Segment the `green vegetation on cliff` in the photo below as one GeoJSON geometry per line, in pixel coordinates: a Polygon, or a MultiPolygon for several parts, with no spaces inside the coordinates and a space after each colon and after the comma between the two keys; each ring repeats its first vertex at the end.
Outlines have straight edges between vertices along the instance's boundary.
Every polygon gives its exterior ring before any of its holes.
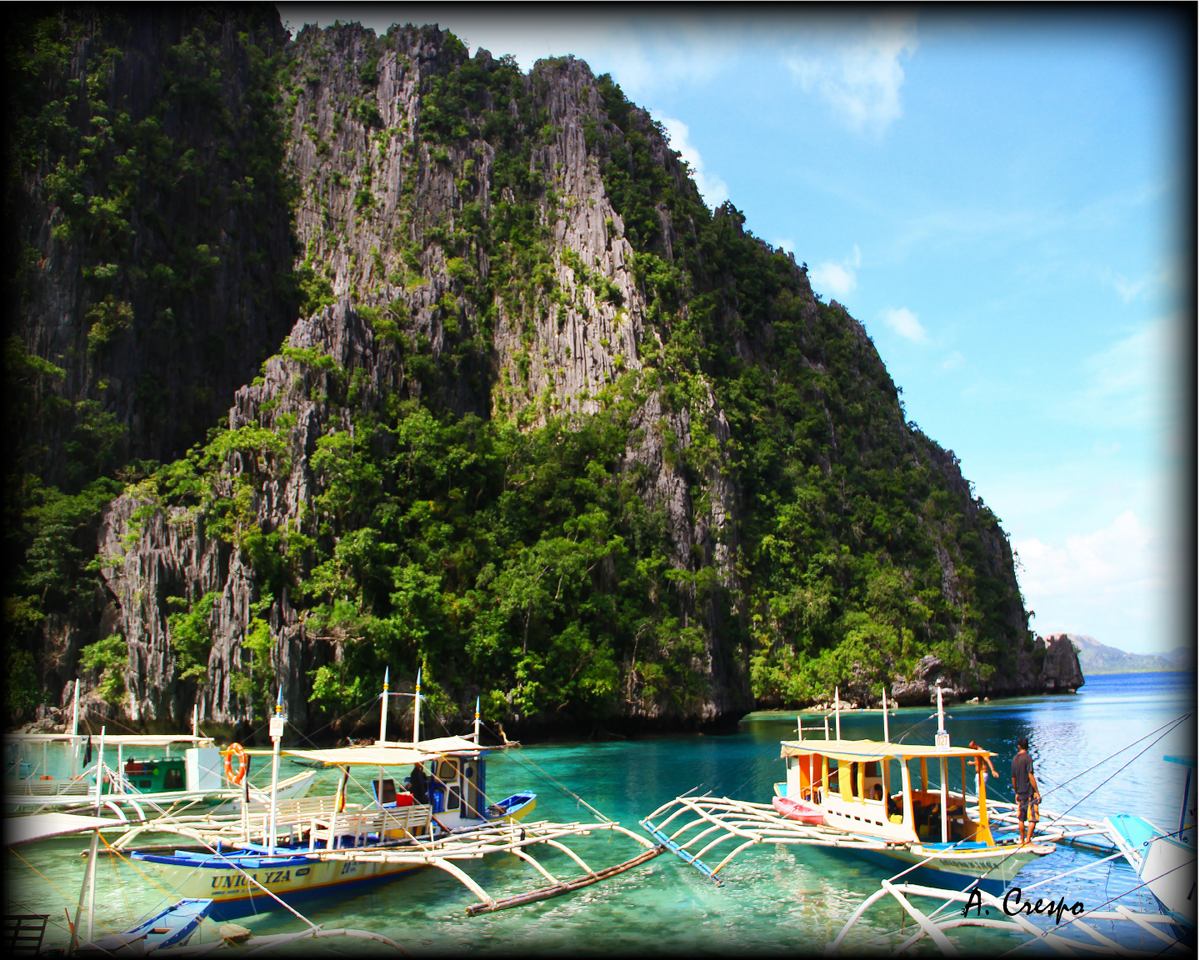
{"type": "MultiPolygon", "coordinates": [[[[303,32],[281,62],[249,49],[260,154],[253,182],[275,184],[266,200],[277,210],[293,194],[281,172],[286,119],[326,84],[339,83],[335,129],[356,124],[369,148],[365,155],[334,150],[315,109],[300,115],[304,149],[324,166],[310,181],[324,231],[277,283],[313,311],[333,306],[336,271],[315,252],[335,250],[348,225],[329,214],[329,199],[347,191],[354,228],[379,223],[366,284],[344,298],[371,331],[368,354],[345,368],[319,348],[281,348],[290,383],[243,406],[252,423],[200,433],[192,423],[189,453],[164,465],[131,461],[128,448],[108,440],[102,406],[80,412],[67,462],[82,464],[75,487],[43,487],[37,468],[27,467],[20,500],[27,526],[11,545],[24,557],[8,620],[22,630],[25,676],[46,614],[71,610],[86,621],[90,522],[123,481],[138,506],[124,530],[125,549],[136,550],[157,517],[229,546],[251,571],[253,595],[229,681],[250,719],[270,702],[269,677],[249,663],[271,657],[285,602],[304,627],[306,700],[333,714],[370,697],[385,664],[402,675],[423,666],[435,706],[449,713],[481,691],[488,714],[548,724],[626,716],[701,717],[722,683],[733,706],[791,704],[826,695],[833,684],[874,691],[932,652],[968,683],[988,683],[1030,639],[1004,532],[960,476],[955,458],[906,422],[900,396],[865,331],[839,307],[814,297],[804,268],[751,235],[731,203],[710,212],[657,125],[607,75],[594,79],[573,60],[545,61],[526,78],[511,59],[469,58],[457,39],[426,29],[414,128],[387,127],[374,91],[386,67],[399,77],[418,65],[392,63],[409,32],[363,41],[335,30],[303,32]],[[582,288],[609,313],[639,310],[636,353],[612,352],[613,369],[589,413],[567,413],[552,395],[527,389],[538,332],[562,327],[569,310],[587,315],[582,288]],[[561,133],[552,119],[551,94],[566,89],[579,98],[587,159],[616,215],[606,223],[608,243],[624,238],[634,293],[554,238],[576,198],[541,158],[561,133]],[[301,457],[305,490],[282,521],[263,519],[263,498],[288,487],[301,457]],[[402,171],[389,198],[373,177],[397,140],[402,171]],[[440,209],[416,188],[441,176],[456,192],[440,209]],[[496,336],[515,328],[514,370],[496,365],[496,336]],[[680,552],[679,517],[705,531],[680,552]],[[274,83],[290,75],[295,87],[281,104],[274,83]],[[375,377],[369,362],[400,372],[397,382],[375,377]],[[437,293],[419,300],[436,269],[437,293]],[[297,424],[302,401],[316,419],[297,424]]],[[[204,264],[142,261],[114,223],[134,185],[181,173],[187,154],[165,152],[152,116],[95,123],[112,193],[75,200],[76,145],[46,179],[68,234],[90,237],[82,277],[95,286],[82,345],[98,359],[125,335],[138,287],[166,276],[162,303],[205,292],[204,264]]],[[[174,673],[169,682],[191,692],[205,682],[220,596],[195,582],[162,602],[174,673]]],[[[62,370],[12,342],[22,410],[35,411],[62,370]]],[[[115,666],[127,642],[114,630],[102,640],[94,611],[86,663],[109,698],[122,695],[115,666]]],[[[188,35],[170,61],[211,64],[190,80],[188,98],[219,104],[221,87],[201,36],[188,35]]],[[[216,258],[219,248],[197,232],[176,253],[216,258]]],[[[52,133],[23,133],[30,152],[52,133]]]]}

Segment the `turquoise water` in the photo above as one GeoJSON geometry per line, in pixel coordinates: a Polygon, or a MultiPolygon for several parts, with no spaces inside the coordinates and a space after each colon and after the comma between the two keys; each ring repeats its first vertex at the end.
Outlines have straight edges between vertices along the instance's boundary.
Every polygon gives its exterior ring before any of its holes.
{"type": "MultiPolygon", "coordinates": [[[[431,869],[348,897],[312,902],[302,912],[328,928],[353,927],[387,934],[411,952],[690,953],[820,951],[887,873],[864,862],[810,849],[764,845],[747,850],[725,870],[723,888],[669,854],[575,894],[474,919],[464,913],[475,898],[453,878],[431,869]]],[[[1028,735],[1047,811],[1066,811],[1087,818],[1132,811],[1166,826],[1177,822],[1185,768],[1162,761],[1166,754],[1195,754],[1194,721],[1155,743],[1152,735],[1109,761],[1114,752],[1195,708],[1195,677],[1189,673],[1091,677],[1078,694],[949,705],[947,727],[955,745],[973,738],[996,753],[1000,778],[988,788],[1007,800],[1008,767],[1019,735],[1028,735]]],[[[733,734],[529,746],[489,756],[488,785],[492,798],[531,788],[540,795],[533,819],[590,820],[589,810],[555,786],[551,777],[634,831],[639,819],[679,794],[705,792],[748,800],[768,801],[772,783],[784,777],[778,741],[795,737],[795,713],[753,713],[733,734]]],[[[51,913],[50,943],[66,942],[63,908],[76,898],[84,869],[79,838],[31,845],[6,853],[6,911],[51,913]]],[[[127,865],[103,861],[97,918],[114,928],[147,911],[165,897],[127,865]]],[[[1132,871],[1121,861],[1043,887],[1039,895],[1079,900],[1092,909],[1137,884],[1132,871]]],[[[544,885],[532,868],[511,855],[469,863],[463,868],[488,892],[500,897],[544,885]]],[[[598,868],[628,859],[639,851],[633,841],[606,833],[570,844],[591,866],[598,868]]],[[[936,727],[931,708],[898,709],[889,719],[892,740],[930,744],[936,727]]],[[[1098,853],[1062,848],[1026,867],[1018,882],[1027,885],[1099,859],[1098,853]]],[[[893,947],[901,941],[899,908],[892,902],[871,911],[851,942],[876,953],[868,938],[890,935],[893,947]]],[[[963,932],[957,942],[972,951],[1002,952],[1020,942],[1001,932],[963,932]]],[[[843,713],[842,736],[881,738],[880,713],[843,713]]],[[[295,918],[280,912],[240,921],[260,935],[297,930],[295,918]]],[[[560,878],[580,871],[562,853],[533,851],[540,862],[560,878]]],[[[327,941],[333,952],[373,953],[383,948],[371,943],[327,941]]],[[[252,774],[256,783],[269,781],[269,765],[259,760],[252,774]]],[[[1137,893],[1123,902],[1150,907],[1137,893]]],[[[285,762],[281,776],[301,769],[285,762]]]]}

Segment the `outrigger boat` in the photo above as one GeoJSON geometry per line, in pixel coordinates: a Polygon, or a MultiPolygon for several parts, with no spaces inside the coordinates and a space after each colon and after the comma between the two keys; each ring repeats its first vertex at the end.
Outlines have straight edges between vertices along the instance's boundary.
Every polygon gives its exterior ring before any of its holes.
{"type": "Polygon", "coordinates": [[[341,893],[432,866],[451,873],[482,900],[471,912],[489,911],[561,894],[638,865],[663,851],[610,820],[587,824],[521,823],[535,807],[536,794],[526,790],[491,804],[486,797],[485,749],[480,745],[478,704],[474,740],[458,736],[418,741],[420,686],[418,675],[413,741],[404,744],[386,739],[387,709],[382,712],[379,740],[373,745],[321,750],[281,750],[283,723],[281,699],[270,725],[274,745],[273,782],[277,780],[280,757],[284,755],[342,770],[336,792],[329,797],[311,797],[246,808],[240,824],[164,825],[162,820],[137,826],[111,845],[115,853],[132,850],[131,859],[159,875],[176,896],[213,899],[211,917],[222,920],[253,914],[313,897],[341,893]],[[455,862],[506,851],[526,860],[551,882],[549,887],[499,901],[486,894],[455,862]],[[608,870],[594,871],[560,841],[602,829],[624,833],[644,848],[639,856],[608,870]],[[526,847],[541,843],[559,849],[587,872],[570,882],[557,879],[527,854],[526,847]],[[145,833],[168,831],[192,840],[192,847],[160,852],[161,847],[134,849],[131,842],[145,833]],[[370,805],[347,804],[347,788],[352,771],[379,771],[365,791],[372,798],[370,805]],[[403,768],[413,769],[407,790],[399,777],[403,768]]]}
{"type": "MultiPolygon", "coordinates": [[[[95,739],[99,757],[93,763],[88,756],[92,738],[78,735],[28,735],[5,738],[16,758],[9,766],[16,775],[4,781],[4,805],[6,814],[31,814],[59,811],[68,812],[94,806],[99,795],[102,809],[114,818],[114,823],[190,813],[230,814],[239,812],[244,802],[268,802],[269,794],[245,780],[249,758],[237,743],[227,750],[219,749],[211,738],[193,735],[102,735],[95,739]],[[71,747],[71,755],[61,761],[71,771],[65,776],[35,773],[50,766],[49,747],[57,742],[71,747]],[[117,756],[115,767],[104,762],[105,750],[115,748],[117,756]],[[36,764],[22,758],[29,756],[41,745],[43,758],[36,764]],[[152,747],[165,747],[165,755],[153,756],[143,752],[152,747]],[[230,759],[238,755],[243,761],[236,774],[232,772],[230,759]],[[186,745],[182,753],[170,754],[172,745],[186,745]],[[130,748],[138,752],[132,757],[124,753],[130,748]]],[[[279,784],[279,795],[283,800],[306,795],[318,773],[309,769],[279,784]]]]}
{"type": "Polygon", "coordinates": [[[797,725],[800,739],[781,742],[781,756],[786,762],[786,781],[777,783],[772,804],[708,797],[680,797],[659,808],[640,823],[656,840],[713,879],[741,851],[762,842],[811,845],[835,852],[848,852],[911,878],[912,882],[960,889],[973,884],[990,892],[1000,892],[1029,860],[1054,852],[1053,843],[1039,842],[1021,845],[1014,840],[996,841],[989,824],[985,786],[981,783],[975,808],[971,808],[966,790],[976,759],[991,756],[988,750],[950,747],[939,688],[937,741],[934,746],[897,744],[888,740],[886,690],[884,694],[884,740],[841,740],[840,704],[835,708],[836,738],[818,739],[803,739],[804,727],[797,725]],[[741,842],[713,868],[701,859],[729,840],[741,842]],[[956,766],[962,773],[962,790],[950,792],[949,773],[956,766]],[[940,775],[936,787],[931,786],[929,767],[932,761],[940,775]]]}

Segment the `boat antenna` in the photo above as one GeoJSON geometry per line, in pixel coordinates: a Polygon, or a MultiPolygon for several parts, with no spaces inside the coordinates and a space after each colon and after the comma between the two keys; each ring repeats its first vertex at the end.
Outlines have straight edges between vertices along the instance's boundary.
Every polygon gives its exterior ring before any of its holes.
{"type": "Polygon", "coordinates": [[[277,815],[278,807],[278,781],[279,777],[281,741],[284,730],[286,719],[283,713],[282,684],[280,684],[274,714],[269,719],[269,735],[273,742],[272,755],[272,782],[270,816],[270,835],[268,841],[268,853],[274,855],[276,851],[277,815]]]}
{"type": "Polygon", "coordinates": [[[882,688],[883,727],[885,743],[889,742],[888,711],[886,684],[882,688]]]}
{"type": "Polygon", "coordinates": [[[940,749],[948,749],[950,745],[950,740],[949,735],[945,728],[945,718],[943,706],[943,689],[939,683],[936,687],[937,699],[937,705],[938,727],[935,737],[935,744],[940,749]]]}
{"type": "Polygon", "coordinates": [[[414,699],[413,735],[412,744],[414,749],[418,747],[419,737],[420,709],[421,668],[419,666],[416,679],[414,699]]]}
{"type": "Polygon", "coordinates": [[[379,737],[380,745],[386,745],[388,698],[390,671],[390,667],[385,667],[385,676],[381,698],[382,707],[381,708],[380,731],[379,737]]]}

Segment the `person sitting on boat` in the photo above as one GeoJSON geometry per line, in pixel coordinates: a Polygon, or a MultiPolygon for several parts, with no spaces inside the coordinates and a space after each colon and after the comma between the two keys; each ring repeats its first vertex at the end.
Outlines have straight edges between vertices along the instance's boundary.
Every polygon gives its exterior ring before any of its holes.
{"type": "Polygon", "coordinates": [[[1018,741],[1018,752],[1012,761],[1012,784],[1018,803],[1018,813],[1020,840],[1021,845],[1032,842],[1038,818],[1038,804],[1041,799],[1036,779],[1034,775],[1032,757],[1028,751],[1028,738],[1022,735],[1018,741]]]}
{"type": "MultiPolygon", "coordinates": [[[[990,769],[990,777],[997,777],[998,775],[992,762],[989,755],[983,755],[975,758],[974,762],[976,770],[976,796],[978,797],[982,792],[982,784],[987,782],[989,778],[988,771],[984,769],[985,765],[990,769]]],[[[968,744],[971,749],[979,750],[983,749],[979,745],[976,740],[972,739],[968,744]]]]}
{"type": "Polygon", "coordinates": [[[877,783],[874,785],[873,798],[876,801],[883,801],[883,788],[882,784],[877,783]]]}
{"type": "Polygon", "coordinates": [[[427,788],[428,780],[422,765],[418,763],[414,765],[409,778],[409,788],[417,804],[428,804],[428,793],[427,788]]]}

